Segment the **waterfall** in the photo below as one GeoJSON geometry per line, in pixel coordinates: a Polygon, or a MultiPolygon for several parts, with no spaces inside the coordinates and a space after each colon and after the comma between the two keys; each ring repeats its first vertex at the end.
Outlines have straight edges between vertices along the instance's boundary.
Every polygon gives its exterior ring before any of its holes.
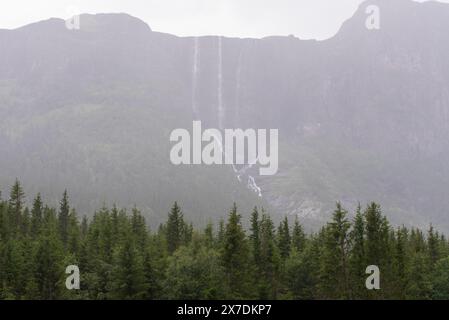
{"type": "Polygon", "coordinates": [[[259,197],[262,197],[262,191],[260,187],[257,184],[254,177],[247,172],[249,170],[257,163],[257,159],[253,162],[246,165],[245,165],[239,169],[234,165],[232,165],[233,170],[239,182],[242,182],[242,177],[248,176],[247,177],[247,188],[258,194],[259,197]]]}
{"type": "Polygon", "coordinates": [[[243,58],[243,48],[242,48],[239,55],[236,74],[236,90],[235,97],[234,118],[234,123],[236,126],[239,122],[240,114],[240,99],[241,79],[242,60],[243,58]]]}
{"type": "MultiPolygon", "coordinates": [[[[221,35],[218,39],[218,86],[217,90],[218,98],[218,108],[217,113],[219,130],[224,130],[225,109],[223,103],[223,63],[222,40],[221,35]]],[[[257,185],[254,177],[250,175],[247,171],[255,165],[257,161],[257,158],[254,162],[239,168],[233,164],[232,168],[239,182],[242,182],[242,177],[247,177],[247,188],[258,194],[259,197],[262,197],[262,193],[261,188],[257,185]]],[[[241,79],[241,75],[243,56],[243,49],[242,49],[239,56],[236,77],[236,101],[234,117],[236,121],[239,117],[241,79]]],[[[219,145],[220,151],[224,153],[223,147],[220,141],[219,145]]],[[[194,70],[198,67],[194,65],[194,70]]],[[[219,139],[215,140],[219,142],[219,139]]]]}
{"type": "Polygon", "coordinates": [[[196,94],[197,94],[198,75],[199,69],[199,61],[200,57],[199,50],[199,38],[195,36],[194,41],[193,66],[192,71],[192,110],[194,118],[194,119],[198,119],[199,117],[198,107],[196,94]]]}
{"type": "Polygon", "coordinates": [[[235,88],[234,117],[234,125],[237,126],[241,125],[240,120],[241,99],[242,79],[242,74],[245,67],[244,63],[248,61],[247,57],[250,53],[256,42],[256,40],[253,40],[248,43],[245,41],[241,47],[238,59],[236,71],[235,76],[236,90],[235,88]]]}
{"type": "Polygon", "coordinates": [[[258,194],[259,197],[263,197],[262,196],[261,188],[257,186],[257,185],[253,176],[248,176],[248,180],[247,187],[251,190],[258,194]]]}
{"type": "Polygon", "coordinates": [[[222,70],[223,72],[222,50],[222,36],[218,37],[218,91],[218,125],[220,130],[224,129],[223,128],[224,117],[223,96],[223,77],[222,70]]]}
{"type": "MultiPolygon", "coordinates": [[[[242,69],[243,61],[245,57],[245,48],[249,49],[247,45],[243,45],[240,51],[237,65],[236,74],[235,106],[234,111],[234,123],[237,127],[240,123],[240,96],[242,84],[242,69]]],[[[257,158],[254,162],[244,166],[238,170],[234,165],[233,168],[239,182],[243,181],[242,180],[242,176],[247,176],[247,188],[258,194],[259,197],[262,197],[262,190],[257,184],[254,177],[247,172],[249,170],[257,163],[257,158]]],[[[254,47],[254,41],[252,41],[249,46],[249,48],[254,47]]]]}
{"type": "MultiPolygon", "coordinates": [[[[262,191],[260,187],[256,184],[255,178],[251,175],[250,175],[246,172],[253,167],[257,162],[257,158],[253,162],[243,166],[242,168],[238,169],[236,165],[234,164],[231,165],[232,169],[236,176],[238,181],[241,183],[242,181],[242,177],[248,176],[247,183],[247,188],[254,192],[258,194],[259,197],[262,197],[262,191]]],[[[225,155],[225,151],[222,144],[221,139],[220,139],[215,135],[213,135],[214,139],[218,144],[219,151],[225,155]]]]}

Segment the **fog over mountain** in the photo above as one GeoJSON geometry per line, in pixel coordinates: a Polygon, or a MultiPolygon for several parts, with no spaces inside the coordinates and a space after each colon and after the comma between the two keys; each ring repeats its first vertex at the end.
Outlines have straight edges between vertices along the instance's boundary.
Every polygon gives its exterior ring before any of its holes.
{"type": "Polygon", "coordinates": [[[38,192],[55,204],[66,187],[76,208],[83,214],[115,200],[120,207],[138,206],[148,216],[150,223],[158,224],[174,200],[180,202],[186,218],[200,224],[223,216],[235,200],[246,215],[253,205],[262,205],[275,216],[296,215],[309,227],[318,227],[327,220],[337,200],[351,209],[372,200],[382,204],[384,212],[394,223],[424,227],[431,223],[443,231],[449,231],[449,140],[449,35],[449,5],[435,2],[418,3],[407,0],[378,0],[363,3],[352,18],[345,22],[336,36],[326,41],[303,40],[293,37],[271,37],[260,39],[243,39],[220,37],[181,37],[155,32],[143,22],[126,14],[81,15],[81,30],[68,30],[63,20],[51,19],[13,30],[0,30],[0,185],[4,195],[16,177],[24,184],[29,200],[38,192]],[[279,129],[279,170],[276,176],[259,176],[253,167],[238,177],[231,166],[173,166],[170,161],[170,132],[177,127],[191,129],[194,119],[201,119],[204,127],[279,129]],[[380,30],[366,29],[366,7],[371,4],[379,5],[381,21],[380,30]]]}

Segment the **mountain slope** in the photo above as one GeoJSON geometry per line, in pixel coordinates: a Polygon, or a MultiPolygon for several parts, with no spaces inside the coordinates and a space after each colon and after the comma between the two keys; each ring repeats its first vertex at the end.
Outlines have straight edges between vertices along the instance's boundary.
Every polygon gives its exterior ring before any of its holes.
{"type": "Polygon", "coordinates": [[[32,194],[40,190],[54,203],[64,188],[68,188],[76,206],[86,211],[113,200],[122,206],[138,205],[157,224],[174,199],[180,201],[188,218],[201,223],[219,216],[236,200],[247,214],[253,204],[261,204],[277,215],[298,215],[310,226],[316,227],[327,219],[335,201],[342,201],[349,207],[372,200],[382,203],[386,213],[394,223],[424,226],[432,222],[443,230],[449,230],[447,185],[449,181],[448,159],[449,73],[447,30],[449,26],[449,6],[438,3],[417,3],[406,0],[377,0],[363,3],[352,18],[346,21],[335,38],[323,41],[305,41],[292,37],[270,37],[262,39],[238,39],[219,37],[181,38],[153,31],[145,23],[127,15],[82,15],[80,31],[68,31],[62,20],[52,19],[15,30],[0,30],[0,185],[6,186],[16,177],[20,178],[32,194]],[[247,175],[240,183],[230,167],[174,167],[169,161],[169,133],[176,128],[191,128],[193,119],[202,119],[204,127],[247,128],[278,128],[280,133],[279,171],[276,176],[259,177],[251,172],[262,191],[262,199],[247,187],[247,175]],[[365,7],[371,4],[379,5],[381,15],[381,30],[367,30],[365,7]]]}

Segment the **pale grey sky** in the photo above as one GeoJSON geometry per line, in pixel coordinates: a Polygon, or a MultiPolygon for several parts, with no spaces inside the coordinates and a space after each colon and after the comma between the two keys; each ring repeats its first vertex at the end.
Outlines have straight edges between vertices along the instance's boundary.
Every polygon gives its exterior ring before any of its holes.
{"type": "MultiPolygon", "coordinates": [[[[67,18],[72,15],[74,9],[84,13],[98,13],[125,12],[137,17],[148,23],[153,30],[170,33],[182,36],[214,34],[218,35],[244,37],[262,37],[272,35],[286,35],[293,34],[304,39],[324,39],[333,36],[338,30],[343,22],[353,14],[358,6],[364,0],[38,0],[0,0],[0,28],[10,29],[19,27],[29,23],[54,17],[67,18]]],[[[449,2],[449,0],[443,0],[440,2],[449,2]]]]}

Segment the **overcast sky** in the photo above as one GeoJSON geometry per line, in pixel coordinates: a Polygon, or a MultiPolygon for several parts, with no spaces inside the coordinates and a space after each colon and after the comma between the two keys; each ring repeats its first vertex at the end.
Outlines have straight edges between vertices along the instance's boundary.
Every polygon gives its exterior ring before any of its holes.
{"type": "MultiPolygon", "coordinates": [[[[71,8],[84,13],[95,13],[126,12],[147,22],[153,30],[180,35],[218,35],[244,37],[262,37],[270,35],[286,35],[293,34],[304,39],[324,39],[333,36],[339,29],[343,21],[352,16],[358,6],[364,0],[37,0],[0,0],[0,28],[12,29],[29,23],[54,17],[67,18],[73,14],[71,8]]],[[[449,0],[443,0],[440,2],[449,2],[449,0]]]]}

